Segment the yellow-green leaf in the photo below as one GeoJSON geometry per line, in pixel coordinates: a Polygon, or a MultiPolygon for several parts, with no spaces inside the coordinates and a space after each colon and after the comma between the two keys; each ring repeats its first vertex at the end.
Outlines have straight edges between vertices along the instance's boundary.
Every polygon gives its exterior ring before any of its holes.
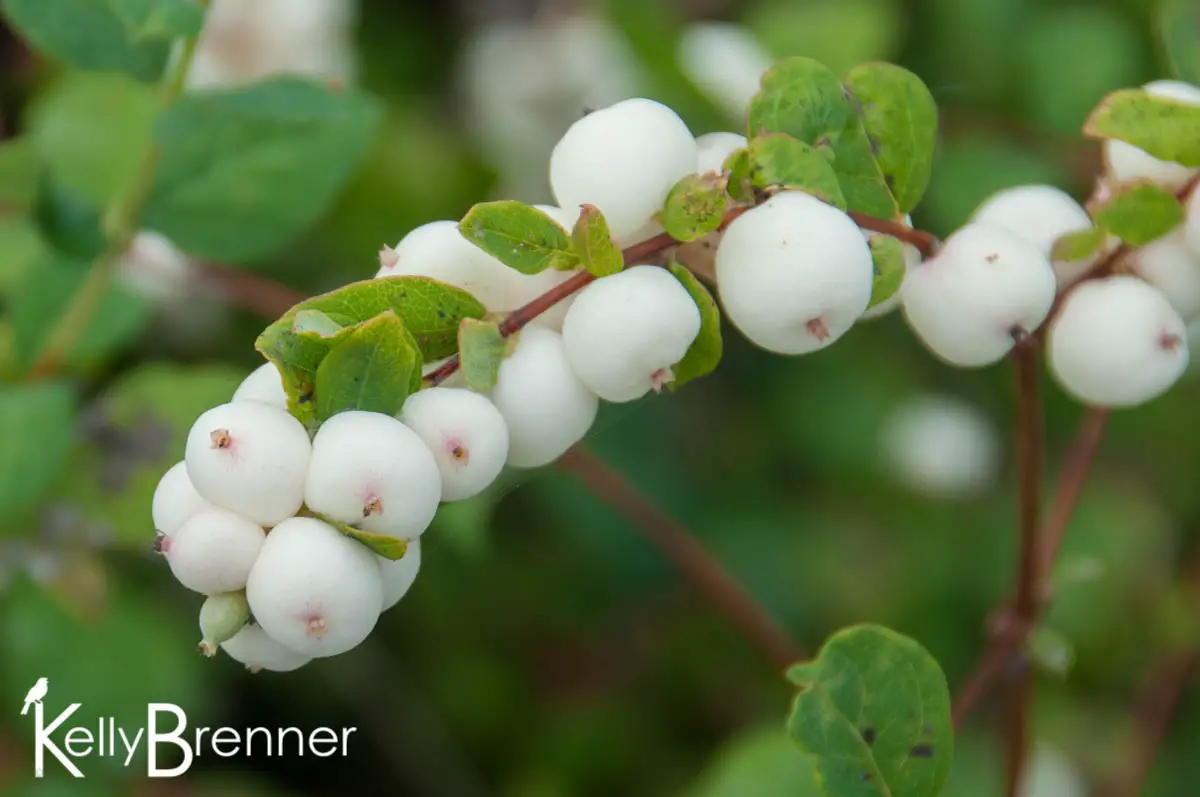
{"type": "Polygon", "coordinates": [[[473,244],[515,270],[525,274],[535,274],[549,268],[568,269],[579,264],[579,255],[572,247],[567,231],[545,213],[529,205],[516,201],[505,200],[476,204],[459,223],[460,232],[473,244]]]}
{"type": "Polygon", "coordinates": [[[395,562],[400,559],[407,553],[408,541],[404,539],[382,534],[362,530],[350,525],[340,522],[320,513],[313,513],[313,517],[334,527],[341,533],[356,540],[378,555],[395,562]]]}
{"type": "Polygon", "coordinates": [[[816,144],[824,140],[835,138],[842,130],[853,113],[853,106],[840,80],[830,69],[812,58],[793,57],[780,60],[762,75],[760,90],[751,101],[748,112],[748,137],[752,138],[764,133],[784,133],[808,144],[816,144]]]}
{"type": "Polygon", "coordinates": [[[903,244],[895,237],[879,234],[871,235],[868,241],[873,260],[874,272],[871,298],[867,309],[874,307],[892,297],[900,288],[905,277],[906,265],[903,244]]]}
{"type": "Polygon", "coordinates": [[[700,312],[701,328],[699,333],[682,360],[672,368],[674,379],[668,384],[673,391],[693,380],[711,373],[718,365],[722,357],[723,349],[719,310],[717,304],[709,292],[690,271],[676,263],[669,266],[669,270],[680,282],[692,298],[700,312]]]}
{"type": "Polygon", "coordinates": [[[725,176],[713,173],[703,175],[695,174],[686,176],[673,186],[664,203],[660,221],[665,231],[678,241],[687,242],[696,240],[718,229],[721,224],[728,205],[725,176]]]}
{"type": "Polygon", "coordinates": [[[1184,213],[1182,205],[1172,192],[1151,181],[1140,181],[1121,188],[1103,203],[1092,209],[1092,215],[1097,227],[1107,230],[1131,245],[1141,246],[1165,235],[1181,223],[1184,213]]]}
{"type": "Polygon", "coordinates": [[[395,311],[390,309],[375,317],[357,325],[343,335],[339,335],[335,346],[321,362],[316,371],[313,398],[317,421],[323,421],[340,412],[358,410],[394,415],[399,412],[410,392],[413,372],[420,373],[421,358],[395,311]]]}
{"type": "Polygon", "coordinates": [[[460,326],[459,337],[459,349],[460,367],[463,377],[469,388],[478,392],[489,392],[495,385],[500,367],[506,355],[507,346],[497,323],[465,318],[460,326]]]}
{"type": "Polygon", "coordinates": [[[589,204],[583,204],[581,208],[581,213],[574,226],[571,236],[575,251],[579,257],[582,265],[587,271],[598,277],[609,276],[620,271],[625,267],[622,252],[613,239],[607,222],[598,208],[589,204]]]}
{"type": "Polygon", "coordinates": [[[783,133],[767,133],[752,139],[748,146],[751,167],[750,180],[757,189],[793,189],[805,191],[845,211],[846,206],[836,173],[828,157],[816,148],[783,133]]]}
{"type": "Polygon", "coordinates": [[[1140,148],[1156,158],[1190,167],[1200,167],[1200,107],[1152,95],[1143,89],[1123,89],[1108,95],[1093,111],[1084,126],[1084,133],[1091,138],[1121,140],[1140,148]]]}

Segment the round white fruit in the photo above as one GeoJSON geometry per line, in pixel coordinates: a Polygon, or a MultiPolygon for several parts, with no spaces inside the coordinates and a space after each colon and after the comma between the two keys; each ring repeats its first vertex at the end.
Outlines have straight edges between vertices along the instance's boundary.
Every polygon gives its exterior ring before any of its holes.
{"type": "MultiPolygon", "coordinates": [[[[860,316],[860,320],[869,320],[881,317],[890,313],[899,307],[901,298],[899,287],[895,293],[876,305],[868,309],[860,316]]],[[[904,244],[902,248],[905,268],[905,279],[912,270],[922,262],[921,251],[911,244],[904,244]]],[[[868,242],[882,234],[874,231],[862,230],[868,242]]],[[[911,216],[906,215],[904,221],[906,225],[912,226],[911,216]]]]}
{"type": "Polygon", "coordinates": [[[735,151],[746,147],[747,141],[746,137],[740,134],[731,132],[712,132],[697,137],[697,173],[702,174],[710,172],[720,173],[724,171],[724,161],[735,151]]]}
{"type": "Polygon", "coordinates": [[[264,544],[265,534],[261,526],[246,518],[229,510],[213,507],[196,513],[163,541],[162,550],[173,574],[184,587],[208,596],[240,590],[246,586],[248,576],[264,544]]]}
{"type": "Polygon", "coordinates": [[[473,244],[462,235],[455,221],[444,220],[427,223],[412,230],[391,250],[385,249],[381,256],[381,267],[375,277],[398,276],[422,276],[432,278],[460,288],[471,294],[491,311],[502,312],[514,309],[514,283],[519,274],[473,244]]]}
{"type": "Polygon", "coordinates": [[[1132,276],[1116,276],[1081,284],[1069,293],[1048,331],[1047,358],[1049,368],[1066,391],[1085,403],[1099,406],[1124,407],[1138,405],[1161,395],[1179,379],[1187,368],[1189,358],[1186,325],[1161,292],[1144,281],[1132,276]]]}
{"type": "Polygon", "coordinates": [[[1171,233],[1135,250],[1130,257],[1130,262],[1138,275],[1159,289],[1179,314],[1188,320],[1200,314],[1200,255],[1196,254],[1188,247],[1182,227],[1171,233]]]}
{"type": "Polygon", "coordinates": [[[486,489],[502,471],[508,455],[508,431],[503,417],[487,397],[462,388],[433,387],[419,391],[406,400],[400,416],[400,421],[418,435],[432,454],[441,477],[441,501],[455,501],[471,497],[486,489]]]}
{"type": "Polygon", "coordinates": [[[677,57],[682,71],[700,90],[733,116],[743,117],[750,101],[760,88],[761,75],[771,66],[772,58],[752,32],[739,24],[723,22],[698,22],[685,29],[677,47],[677,57]]]}
{"type": "Polygon", "coordinates": [[[300,509],[311,449],[308,435],[302,424],[284,410],[259,401],[239,401],[218,406],[203,413],[189,431],[185,452],[187,473],[198,493],[210,503],[239,513],[268,528],[293,515],[300,509]]]}
{"type": "Polygon", "coordinates": [[[583,438],[595,420],[599,404],[598,397],[584,385],[569,366],[561,335],[548,329],[527,326],[519,335],[516,348],[502,363],[490,398],[503,416],[509,431],[508,465],[526,468],[538,467],[550,463],[583,438]]]}
{"type": "Polygon", "coordinates": [[[803,354],[827,347],[844,334],[866,310],[871,295],[874,270],[871,252],[860,229],[846,214],[810,195],[792,190],[779,194],[737,218],[727,227],[717,252],[716,269],[718,292],[728,318],[748,339],[760,347],[780,354],[803,354]]]}
{"type": "Polygon", "coordinates": [[[297,517],[280,524],[271,531],[247,582],[246,592],[252,615],[268,635],[299,654],[315,657],[333,656],[350,650],[366,639],[375,626],[381,610],[383,595],[382,580],[376,554],[325,523],[312,518],[297,517]]]}
{"type": "Polygon", "coordinates": [[[1057,287],[1052,265],[1042,250],[998,227],[972,222],[952,235],[936,256],[911,271],[901,288],[901,300],[907,322],[924,344],[936,355],[950,364],[966,367],[983,367],[1002,358],[1013,347],[1016,332],[1032,332],[1042,324],[1052,307],[1057,287]]]}
{"type": "Polygon", "coordinates": [[[441,477],[433,454],[419,435],[395,418],[377,412],[350,411],[334,415],[321,426],[313,440],[313,452],[305,487],[304,502],[312,511],[371,532],[409,539],[420,536],[427,529],[435,514],[442,494],[441,477]]]}
{"type": "Polygon", "coordinates": [[[252,400],[266,403],[286,411],[288,401],[279,370],[273,363],[267,362],[257,368],[247,376],[235,391],[231,400],[235,402],[240,401],[252,400]]]}
{"type": "Polygon", "coordinates": [[[977,407],[951,396],[928,394],[907,400],[886,420],[881,437],[884,459],[894,477],[915,491],[940,498],[958,498],[977,494],[993,484],[999,472],[1001,447],[995,428],[977,407]]]}
{"type": "Polygon", "coordinates": [[[681,360],[700,331],[701,321],[699,310],[688,292],[669,271],[643,264],[593,282],[581,291],[564,322],[562,337],[569,365],[587,388],[608,402],[628,402],[641,397],[652,390],[659,390],[674,379],[671,368],[681,360]]]}
{"type": "Polygon", "coordinates": [[[155,490],[152,501],[152,518],[156,530],[166,535],[171,535],[188,519],[200,511],[212,507],[210,503],[204,500],[195,489],[187,475],[186,464],[181,461],[170,468],[160,480],[155,490]]]}
{"type": "Polygon", "coordinates": [[[1186,243],[1195,256],[1200,257],[1200,190],[1193,191],[1187,203],[1185,220],[1183,225],[1186,243]]]}
{"type": "MultiPolygon", "coordinates": [[[[1112,139],[1104,141],[1104,156],[1109,176],[1117,182],[1127,182],[1145,179],[1154,181],[1172,190],[1182,188],[1197,170],[1180,164],[1157,159],[1141,149],[1123,141],[1112,139]]],[[[1143,89],[1151,95],[1189,105],[1200,105],[1200,87],[1174,80],[1161,80],[1146,84],[1143,89]]]]}
{"type": "Polygon", "coordinates": [[[696,142],[686,125],[672,109],[651,100],[636,97],[590,113],[575,122],[556,145],[549,160],[550,183],[558,205],[573,212],[583,204],[593,204],[604,214],[614,238],[622,242],[648,223],[655,212],[659,210],[671,187],[680,179],[695,170],[697,154],[696,142]]]}
{"type": "Polygon", "coordinates": [[[249,622],[237,634],[220,645],[221,649],[234,660],[245,665],[252,672],[263,670],[279,672],[291,672],[312,661],[310,657],[289,649],[271,637],[258,625],[249,622]]]}
{"type": "Polygon", "coordinates": [[[419,540],[409,541],[405,555],[398,560],[389,560],[383,557],[377,557],[383,585],[383,611],[391,608],[399,602],[412,586],[419,572],[421,561],[421,549],[419,540]]]}
{"type": "MultiPolygon", "coordinates": [[[[1032,184],[1006,189],[992,195],[977,208],[971,221],[999,227],[1037,247],[1045,256],[1050,257],[1055,242],[1064,235],[1093,228],[1093,224],[1086,210],[1073,198],[1062,190],[1050,185],[1032,184]]],[[[1081,261],[1057,261],[1053,263],[1060,288],[1074,281],[1091,266],[1095,259],[1094,255],[1081,261]]]]}

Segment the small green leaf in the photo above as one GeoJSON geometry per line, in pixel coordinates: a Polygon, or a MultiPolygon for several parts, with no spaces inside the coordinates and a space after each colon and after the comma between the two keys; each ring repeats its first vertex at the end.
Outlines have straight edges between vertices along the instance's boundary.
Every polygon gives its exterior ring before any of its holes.
{"type": "Polygon", "coordinates": [[[1106,231],[1098,226],[1085,229],[1065,234],[1055,241],[1051,253],[1052,259],[1057,262],[1077,262],[1084,261],[1099,252],[1106,240],[1106,231]]]}
{"type": "Polygon", "coordinates": [[[313,513],[313,517],[332,526],[343,534],[356,540],[364,545],[373,552],[393,562],[399,560],[407,553],[408,541],[404,539],[362,530],[350,525],[340,522],[320,513],[313,513]]]}
{"type": "Polygon", "coordinates": [[[837,176],[828,158],[815,148],[786,134],[778,133],[768,133],[752,139],[747,146],[750,154],[752,184],[759,189],[793,189],[805,191],[841,209],[846,207],[837,176]]]}
{"type": "Polygon", "coordinates": [[[685,242],[697,240],[719,228],[728,207],[725,176],[710,173],[705,175],[694,174],[686,176],[673,186],[664,203],[660,221],[665,231],[678,241],[685,242]]]}
{"type": "Polygon", "coordinates": [[[889,235],[876,234],[869,237],[868,241],[873,259],[874,272],[871,297],[868,309],[874,307],[890,298],[901,288],[906,272],[906,264],[903,244],[897,239],[889,235]]]}
{"type": "Polygon", "coordinates": [[[764,133],[784,133],[811,145],[835,138],[843,130],[853,113],[853,106],[841,82],[834,73],[822,64],[810,58],[792,57],[779,61],[761,76],[761,89],[751,101],[748,112],[748,137],[753,138],[764,133]]]}
{"type": "Polygon", "coordinates": [[[77,68],[100,71],[124,71],[143,81],[153,81],[160,75],[169,55],[170,41],[137,42],[130,38],[125,24],[114,9],[110,0],[2,0],[0,6],[9,22],[34,48],[77,68]]]}
{"type": "Polygon", "coordinates": [[[1151,181],[1139,181],[1122,188],[1106,201],[1091,210],[1096,226],[1108,231],[1130,244],[1136,246],[1144,245],[1167,234],[1182,222],[1184,211],[1182,205],[1172,192],[1151,181]]]}
{"type": "Polygon", "coordinates": [[[107,0],[114,13],[124,26],[128,39],[132,42],[170,40],[180,37],[192,38],[199,34],[204,22],[204,7],[193,0],[107,0]]]}
{"type": "Polygon", "coordinates": [[[1142,149],[1158,159],[1178,163],[1188,167],[1200,167],[1200,107],[1150,95],[1144,89],[1123,89],[1108,95],[1093,111],[1084,126],[1084,134],[1093,138],[1122,140],[1142,149]]]}
{"type": "Polygon", "coordinates": [[[1192,0],[1160,0],[1158,10],[1158,30],[1166,52],[1176,75],[1179,79],[1192,84],[1200,84],[1200,6],[1192,0]]]}
{"type": "Polygon", "coordinates": [[[74,397],[67,383],[55,382],[0,386],[0,475],[0,515],[6,519],[36,505],[54,483],[67,461],[74,430],[74,397]]]}
{"type": "Polygon", "coordinates": [[[598,208],[589,204],[583,204],[581,208],[581,213],[575,224],[571,234],[573,245],[583,267],[589,272],[598,277],[608,276],[624,269],[624,262],[622,252],[613,239],[607,222],[598,208]]]}
{"type": "Polygon", "coordinates": [[[322,360],[316,371],[313,397],[316,421],[322,422],[340,412],[358,410],[394,415],[400,411],[413,383],[412,375],[421,371],[421,357],[395,311],[390,309],[357,325],[338,337],[335,346],[322,360]]]}
{"type": "Polygon", "coordinates": [[[727,175],[727,184],[726,189],[730,197],[736,201],[749,203],[756,201],[756,193],[752,178],[752,163],[749,148],[743,148],[735,151],[728,156],[722,166],[727,175]]]}
{"type": "Polygon", "coordinates": [[[340,316],[338,320],[326,313],[313,309],[305,309],[297,312],[292,319],[291,331],[298,334],[312,334],[322,338],[332,338],[343,332],[348,326],[352,326],[357,322],[353,319],[346,316],[340,316]]]}
{"type": "Polygon", "coordinates": [[[235,90],[190,92],[166,111],[158,122],[155,137],[161,152],[152,193],[143,218],[144,225],[165,234],[182,249],[198,256],[243,263],[272,254],[316,221],[332,203],[368,151],[382,113],[376,99],[354,90],[335,91],[296,77],[277,77],[235,90]]]}
{"type": "Polygon", "coordinates": [[[672,368],[674,378],[668,385],[674,391],[689,382],[713,372],[721,360],[723,349],[719,310],[717,304],[709,292],[689,270],[676,263],[669,266],[670,271],[689,293],[700,312],[701,328],[699,333],[682,360],[672,368]]]}
{"type": "Polygon", "coordinates": [[[833,156],[833,166],[848,209],[884,219],[898,219],[901,215],[873,149],[861,119],[857,117],[851,119],[836,141],[827,149],[821,146],[820,151],[829,151],[833,156]]]}
{"type": "Polygon", "coordinates": [[[938,663],[915,641],[877,625],[861,625],[839,631],[826,642],[815,660],[791,667],[787,678],[801,690],[796,696],[788,722],[789,733],[801,748],[816,757],[818,776],[825,794],[840,797],[936,797],[945,781],[953,755],[949,689],[938,663]]]}
{"type": "Polygon", "coordinates": [[[878,62],[859,65],[847,74],[846,85],[860,104],[864,128],[878,163],[901,214],[906,214],[918,204],[930,180],[938,133],[938,118],[936,102],[923,81],[910,71],[892,64],[878,62]]]}
{"type": "Polygon", "coordinates": [[[572,249],[569,234],[558,223],[540,210],[518,201],[504,200],[477,204],[460,221],[459,230],[473,244],[515,270],[524,274],[535,274],[550,268],[566,270],[579,265],[579,255],[572,249]]]}
{"type": "Polygon", "coordinates": [[[484,393],[491,391],[495,385],[500,367],[507,353],[507,344],[500,332],[498,324],[474,319],[464,319],[460,327],[459,342],[460,369],[468,387],[473,390],[484,393]]]}

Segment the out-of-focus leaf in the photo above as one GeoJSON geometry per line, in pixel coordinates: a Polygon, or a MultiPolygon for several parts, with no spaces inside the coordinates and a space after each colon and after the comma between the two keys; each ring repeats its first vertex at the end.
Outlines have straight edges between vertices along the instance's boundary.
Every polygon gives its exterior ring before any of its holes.
{"type": "Polygon", "coordinates": [[[816,782],[814,762],[812,758],[803,754],[780,727],[771,725],[742,732],[725,743],[707,765],[695,786],[686,792],[687,797],[809,797],[821,795],[816,782]]]}
{"type": "Polygon", "coordinates": [[[1165,235],[1177,227],[1183,219],[1183,207],[1172,192],[1151,181],[1143,181],[1124,186],[1102,204],[1092,209],[1092,215],[1097,227],[1109,231],[1131,245],[1141,246],[1165,235]]]}
{"type": "Polygon", "coordinates": [[[74,397],[69,386],[63,382],[21,385],[0,385],[0,473],[0,514],[7,517],[19,515],[42,499],[55,481],[66,462],[72,439],[74,416],[74,397]]]}
{"type": "Polygon", "coordinates": [[[1195,85],[1200,85],[1200,6],[1190,0],[1159,0],[1158,11],[1158,31],[1169,59],[1178,78],[1195,85]]]}

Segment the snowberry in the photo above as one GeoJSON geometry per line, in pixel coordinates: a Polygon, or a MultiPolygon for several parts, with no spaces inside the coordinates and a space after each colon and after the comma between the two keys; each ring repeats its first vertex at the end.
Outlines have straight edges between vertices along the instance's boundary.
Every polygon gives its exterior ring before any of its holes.
{"type": "Polygon", "coordinates": [[[1047,358],[1049,368],[1066,391],[1086,403],[1100,406],[1125,407],[1140,404],[1159,396],[1178,380],[1187,368],[1189,356],[1185,323],[1158,289],[1133,276],[1115,276],[1084,283],[1069,293],[1048,331],[1047,358]]]}
{"type": "Polygon", "coordinates": [[[881,436],[884,460],[895,477],[916,491],[940,498],[955,498],[977,494],[991,485],[998,474],[1001,448],[996,431],[985,415],[976,407],[952,396],[929,394],[909,399],[886,420],[881,436]]]}
{"type": "MultiPolygon", "coordinates": [[[[881,317],[895,310],[900,304],[900,291],[898,288],[893,294],[883,301],[865,311],[860,317],[863,321],[881,317]]],[[[904,244],[902,250],[905,268],[905,278],[917,266],[922,262],[921,251],[911,244],[904,244]]],[[[864,229],[863,233],[869,241],[882,234],[864,229]]],[[[912,223],[911,216],[906,215],[903,222],[910,227],[912,223]]]]}
{"type": "Polygon", "coordinates": [[[491,398],[506,422],[509,432],[508,465],[527,468],[539,467],[553,461],[584,437],[594,421],[598,410],[598,397],[583,384],[569,366],[561,334],[540,327],[526,327],[519,335],[516,348],[502,363],[491,398]]]}
{"type": "Polygon", "coordinates": [[[293,671],[312,661],[310,657],[289,649],[271,637],[260,626],[248,622],[236,635],[220,644],[221,649],[234,660],[243,664],[253,673],[265,670],[280,672],[293,671]]]}
{"type": "Polygon", "coordinates": [[[247,578],[263,546],[265,536],[262,526],[234,512],[216,506],[196,513],[162,541],[161,548],[173,574],[184,587],[202,594],[211,595],[239,590],[246,586],[247,578]]]}
{"type": "Polygon", "coordinates": [[[295,514],[302,504],[304,482],[311,450],[309,438],[302,424],[285,411],[260,401],[239,401],[218,406],[203,413],[190,430],[186,444],[185,459],[188,475],[199,494],[211,503],[237,512],[266,527],[270,527],[295,514]]]}
{"type": "Polygon", "coordinates": [[[730,154],[739,149],[746,147],[747,143],[746,137],[740,134],[731,132],[713,132],[699,136],[696,140],[698,157],[697,162],[697,172],[701,174],[712,172],[720,173],[724,171],[723,164],[730,154]]]}
{"type": "Polygon", "coordinates": [[[700,331],[701,321],[699,310],[688,292],[677,279],[666,270],[643,264],[591,283],[581,292],[564,321],[562,337],[569,365],[582,382],[602,399],[613,402],[632,401],[673,381],[671,368],[681,360],[700,331]]]}
{"type": "Polygon", "coordinates": [[[925,345],[936,355],[950,364],[966,367],[980,367],[998,361],[1013,347],[1015,331],[1032,332],[1044,321],[1052,305],[1056,290],[1055,274],[1047,257],[1035,246],[998,227],[972,222],[954,233],[936,256],[911,271],[901,288],[901,300],[906,320],[925,345]]]}
{"type": "Polygon", "coordinates": [[[198,494],[188,477],[185,463],[181,461],[170,468],[160,480],[155,490],[152,501],[152,517],[155,529],[165,535],[173,534],[185,521],[200,511],[213,506],[198,494]]]}
{"type": "Polygon", "coordinates": [[[677,47],[677,57],[682,71],[698,88],[734,117],[743,117],[750,101],[759,90],[761,75],[771,66],[772,60],[755,36],[741,25],[722,22],[701,22],[690,25],[683,33],[677,47]]]}
{"type": "Polygon", "coordinates": [[[460,288],[471,294],[492,311],[501,312],[514,309],[513,288],[515,279],[521,275],[508,267],[467,240],[458,229],[458,223],[453,221],[434,221],[416,228],[408,233],[394,248],[385,247],[380,254],[381,267],[375,277],[396,276],[400,275],[429,277],[460,288]]]}
{"type": "Polygon", "coordinates": [[[435,515],[442,492],[441,478],[435,458],[420,436],[395,418],[384,414],[362,411],[349,411],[334,415],[321,426],[313,440],[312,455],[304,491],[304,502],[309,509],[368,531],[404,538],[415,538],[425,531],[435,515]]]}
{"type": "Polygon", "coordinates": [[[244,592],[240,591],[218,594],[207,597],[201,608],[199,615],[199,624],[202,636],[199,648],[202,654],[208,657],[215,655],[219,645],[235,636],[245,625],[249,617],[249,607],[244,592]]]}
{"type": "Polygon", "coordinates": [[[397,604],[414,583],[419,571],[421,562],[421,553],[420,540],[412,540],[408,544],[405,554],[398,560],[390,560],[383,557],[377,557],[383,583],[383,610],[387,610],[397,604]]]}
{"type": "Polygon", "coordinates": [[[549,170],[551,187],[559,205],[567,209],[576,209],[584,203],[595,205],[604,215],[615,239],[622,242],[648,223],[661,206],[672,185],[695,170],[697,154],[696,142],[686,125],[672,109],[651,100],[636,97],[590,113],[578,120],[568,129],[551,154],[549,170]]]}
{"type": "Polygon", "coordinates": [[[401,421],[418,435],[432,454],[441,475],[441,501],[453,501],[468,498],[479,493],[492,483],[503,469],[508,453],[508,429],[501,414],[487,397],[459,388],[434,387],[419,391],[407,399],[399,416],[401,421]]]}
{"type": "Polygon", "coordinates": [[[257,368],[247,376],[235,391],[231,400],[235,402],[240,401],[253,400],[266,403],[286,411],[288,407],[288,399],[283,384],[281,375],[276,365],[271,362],[267,362],[257,368]]]}
{"type": "MultiPolygon", "coordinates": [[[[1197,170],[1175,163],[1160,160],[1127,142],[1112,139],[1104,141],[1104,156],[1109,176],[1119,183],[1145,179],[1155,181],[1173,190],[1182,188],[1197,170]]],[[[1143,89],[1150,95],[1189,105],[1200,105],[1200,87],[1179,81],[1161,80],[1146,84],[1143,89]]]]}
{"type": "Polygon", "coordinates": [[[297,517],[283,522],[271,531],[250,574],[246,591],[252,615],[267,634],[298,653],[314,657],[332,656],[348,651],[363,641],[374,628],[381,610],[383,595],[382,581],[376,553],[315,518],[297,517]]]}
{"type": "Polygon", "coordinates": [[[803,354],[826,347],[843,335],[863,313],[870,300],[874,271],[871,252],[859,228],[846,214],[810,195],[792,190],[776,195],[758,207],[741,215],[728,226],[716,254],[717,288],[728,319],[752,342],[767,350],[783,354],[803,354]]]}
{"type": "Polygon", "coordinates": [[[1187,203],[1185,220],[1183,225],[1185,238],[1188,246],[1195,256],[1200,257],[1200,189],[1192,192],[1187,203]]]}
{"type": "MultiPolygon", "coordinates": [[[[1056,240],[1066,234],[1092,228],[1093,224],[1086,210],[1070,195],[1053,186],[1033,184],[1009,188],[992,195],[977,208],[971,221],[999,227],[1039,248],[1049,258],[1056,240]]],[[[1077,280],[1094,263],[1095,255],[1080,261],[1057,261],[1053,263],[1058,284],[1062,287],[1077,280]]]]}
{"type": "Polygon", "coordinates": [[[1130,257],[1130,262],[1138,275],[1159,289],[1179,314],[1187,320],[1200,314],[1200,257],[1188,247],[1182,226],[1171,233],[1135,250],[1130,257]]]}

